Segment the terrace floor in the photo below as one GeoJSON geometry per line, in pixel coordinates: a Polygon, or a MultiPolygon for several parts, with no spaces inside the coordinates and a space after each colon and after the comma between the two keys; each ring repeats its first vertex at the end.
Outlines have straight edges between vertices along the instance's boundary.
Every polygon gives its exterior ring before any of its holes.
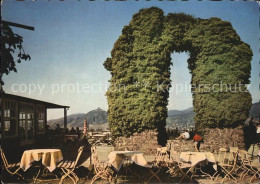
{"type": "MultiPolygon", "coordinates": [[[[80,179],[79,183],[86,183],[86,184],[90,183],[93,176],[93,172],[86,168],[90,168],[90,162],[89,155],[85,155],[84,158],[85,161],[82,161],[81,164],[82,166],[76,170],[76,174],[78,175],[80,179]]],[[[109,153],[115,149],[111,146],[97,146],[98,154],[100,161],[107,161],[109,153]]],[[[128,177],[125,177],[124,174],[118,176],[117,183],[144,183],[146,182],[141,180],[134,175],[128,174],[128,177]]],[[[32,179],[28,179],[24,181],[19,180],[17,177],[10,177],[10,175],[3,171],[2,178],[4,183],[33,183],[32,179]]],[[[180,177],[176,177],[172,178],[167,173],[166,175],[167,169],[163,169],[159,175],[162,183],[177,183],[180,181],[180,177]]],[[[195,183],[218,183],[221,181],[213,181],[208,177],[198,176],[193,177],[195,183]]],[[[69,148],[65,146],[62,149],[62,153],[64,153],[64,158],[73,158],[72,154],[69,148]]],[[[143,175],[149,171],[145,168],[137,166],[133,170],[140,175],[143,175]]],[[[36,172],[32,167],[25,173],[25,178],[32,178],[32,176],[36,172]]],[[[145,155],[145,159],[149,162],[154,160],[154,155],[145,155]]],[[[39,183],[56,183],[58,184],[59,180],[55,180],[50,180],[42,181],[39,183]]],[[[249,183],[251,177],[246,177],[243,181],[239,181],[239,183],[249,183]]],[[[65,179],[63,183],[69,184],[73,182],[69,179],[65,179]]],[[[94,183],[100,184],[98,183],[108,183],[104,180],[99,180],[94,183]]],[[[54,173],[60,176],[60,171],[56,169],[54,173]]],[[[157,179],[153,179],[150,183],[158,183],[157,179]]],[[[234,181],[225,180],[225,183],[234,183],[234,181]]],[[[258,148],[254,150],[254,155],[257,155],[258,148]]],[[[252,148],[250,148],[248,153],[252,153],[252,148]]],[[[257,158],[255,156],[255,162],[257,162],[257,158]]],[[[185,180],[182,182],[190,182],[185,180]]],[[[71,144],[70,146],[76,146],[71,144]]],[[[47,178],[50,179],[52,178],[47,178]]]]}

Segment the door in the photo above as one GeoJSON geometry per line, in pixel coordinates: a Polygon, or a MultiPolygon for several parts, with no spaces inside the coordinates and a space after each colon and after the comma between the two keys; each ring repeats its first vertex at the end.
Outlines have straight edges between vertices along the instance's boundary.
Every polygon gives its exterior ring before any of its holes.
{"type": "Polygon", "coordinates": [[[20,145],[22,145],[33,144],[34,142],[34,118],[33,105],[26,105],[28,104],[20,106],[22,107],[21,110],[19,114],[19,129],[20,145]]]}

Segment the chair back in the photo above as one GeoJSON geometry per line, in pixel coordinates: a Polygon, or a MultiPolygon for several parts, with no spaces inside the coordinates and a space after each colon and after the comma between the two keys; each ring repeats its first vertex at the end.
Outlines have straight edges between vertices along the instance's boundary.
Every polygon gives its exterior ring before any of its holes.
{"type": "Polygon", "coordinates": [[[155,159],[156,165],[158,165],[162,163],[165,163],[169,161],[169,157],[168,148],[166,147],[160,147],[162,148],[157,148],[155,159]]]}
{"type": "Polygon", "coordinates": [[[91,159],[94,165],[95,165],[96,162],[100,162],[99,161],[97,153],[97,149],[96,146],[92,146],[91,149],[91,159]]]}
{"type": "Polygon", "coordinates": [[[225,164],[228,159],[227,156],[227,151],[229,151],[225,148],[220,148],[219,151],[218,156],[216,161],[219,163],[225,164]]]}
{"type": "Polygon", "coordinates": [[[247,151],[243,150],[239,150],[238,153],[239,160],[241,160],[243,164],[250,164],[251,163],[249,155],[247,151]]]}
{"type": "Polygon", "coordinates": [[[170,160],[170,162],[180,162],[179,156],[177,151],[171,151],[170,160]]]}
{"type": "Polygon", "coordinates": [[[76,167],[80,157],[84,149],[84,146],[80,146],[82,147],[79,147],[78,152],[78,154],[76,158],[74,168],[76,167]]]}
{"type": "Polygon", "coordinates": [[[0,149],[1,155],[2,161],[3,159],[3,161],[5,169],[8,165],[8,162],[4,153],[2,149],[0,149]]]}
{"type": "Polygon", "coordinates": [[[107,166],[105,164],[101,164],[101,162],[100,162],[98,157],[97,150],[96,146],[92,146],[91,149],[91,156],[92,164],[94,165],[94,169],[96,173],[97,173],[102,170],[105,169],[103,168],[107,166]]]}
{"type": "Polygon", "coordinates": [[[230,147],[229,151],[228,164],[234,164],[232,163],[236,162],[237,157],[238,153],[238,149],[239,151],[238,147],[230,147]]]}

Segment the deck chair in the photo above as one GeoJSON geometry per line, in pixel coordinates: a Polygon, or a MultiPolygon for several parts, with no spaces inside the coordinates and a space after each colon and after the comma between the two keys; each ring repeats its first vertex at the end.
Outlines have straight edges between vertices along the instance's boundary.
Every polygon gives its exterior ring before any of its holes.
{"type": "Polygon", "coordinates": [[[236,170],[236,172],[241,171],[240,178],[242,180],[244,180],[245,176],[249,174],[250,173],[254,173],[254,170],[251,165],[252,161],[249,156],[248,152],[244,150],[239,150],[238,153],[238,160],[239,164],[236,170]]]}
{"type": "Polygon", "coordinates": [[[91,149],[91,159],[93,163],[94,167],[95,174],[93,178],[92,179],[91,184],[95,182],[96,180],[100,178],[106,180],[110,183],[112,182],[113,176],[113,172],[109,163],[107,162],[101,162],[98,157],[97,152],[97,148],[94,146],[92,146],[91,149]]]}
{"type": "Polygon", "coordinates": [[[259,163],[256,165],[251,165],[251,170],[252,168],[253,175],[250,180],[250,182],[251,184],[254,180],[255,179],[259,178],[258,179],[258,183],[259,183],[260,171],[260,164],[259,163]]]}
{"type": "Polygon", "coordinates": [[[162,148],[157,148],[157,149],[154,161],[151,162],[152,168],[149,168],[149,173],[145,175],[145,177],[144,178],[148,176],[148,178],[146,182],[149,182],[152,178],[156,178],[158,182],[161,182],[160,177],[159,179],[158,173],[163,169],[161,168],[167,167],[167,164],[169,160],[169,155],[168,148],[166,147],[160,147],[162,148]]]}
{"type": "Polygon", "coordinates": [[[5,170],[10,174],[13,175],[18,175],[20,178],[24,179],[24,177],[20,174],[17,172],[21,169],[20,166],[20,162],[18,163],[9,164],[4,153],[2,149],[0,147],[1,156],[5,170]]]}
{"type": "Polygon", "coordinates": [[[75,168],[78,166],[78,162],[81,155],[83,151],[84,147],[85,146],[81,146],[78,150],[78,153],[75,161],[62,161],[57,167],[57,168],[61,168],[61,170],[62,170],[64,174],[61,178],[59,182],[59,184],[61,184],[66,177],[68,177],[72,180],[74,184],[76,184],[79,180],[78,176],[74,173],[75,168]]]}
{"type": "Polygon", "coordinates": [[[252,174],[253,175],[250,179],[250,183],[256,179],[257,179],[257,175],[259,178],[260,174],[260,164],[258,163],[254,163],[253,160],[251,160],[249,155],[247,151],[243,150],[239,150],[238,153],[238,158],[240,162],[240,165],[238,169],[243,169],[242,174],[241,173],[240,177],[243,181],[246,175],[252,174]]]}
{"type": "Polygon", "coordinates": [[[224,173],[224,178],[223,176],[222,183],[223,183],[226,178],[228,178],[234,180],[236,183],[237,181],[237,180],[233,175],[236,169],[237,165],[237,158],[238,156],[237,149],[230,149],[229,155],[226,148],[220,148],[217,160],[217,164],[220,169],[220,171],[217,171],[213,176],[215,180],[219,177],[221,173],[224,173]]]}
{"type": "Polygon", "coordinates": [[[193,182],[192,178],[194,174],[192,171],[193,171],[194,167],[190,163],[182,162],[180,161],[178,152],[176,151],[171,151],[170,160],[168,165],[168,169],[170,170],[166,171],[172,176],[175,177],[175,176],[180,174],[181,176],[180,183],[186,178],[190,180],[190,182],[193,182]],[[188,175],[191,174],[191,176],[188,175]]]}

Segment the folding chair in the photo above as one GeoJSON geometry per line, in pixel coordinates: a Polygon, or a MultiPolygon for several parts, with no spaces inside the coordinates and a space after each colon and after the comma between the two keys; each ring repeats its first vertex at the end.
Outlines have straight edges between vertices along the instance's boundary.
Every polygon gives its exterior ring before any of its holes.
{"type": "Polygon", "coordinates": [[[163,169],[161,168],[167,167],[167,163],[169,160],[169,155],[168,148],[166,147],[160,147],[162,148],[157,148],[157,149],[154,161],[152,163],[151,161],[152,168],[149,168],[149,173],[144,176],[143,178],[147,177],[148,175],[148,178],[146,182],[149,182],[152,178],[156,178],[158,182],[161,182],[160,177],[159,179],[158,173],[163,169]]]}
{"type": "Polygon", "coordinates": [[[97,150],[95,146],[92,146],[91,149],[91,159],[93,163],[94,167],[94,169],[95,173],[96,173],[92,179],[91,184],[95,182],[96,180],[100,178],[106,180],[107,180],[110,184],[113,178],[113,174],[112,171],[108,162],[100,162],[97,154],[97,150]]]}
{"type": "Polygon", "coordinates": [[[57,168],[61,168],[61,170],[62,170],[64,174],[61,178],[59,182],[59,184],[61,184],[66,177],[68,177],[72,180],[74,184],[76,184],[79,180],[78,176],[74,173],[75,168],[76,168],[80,157],[83,151],[84,147],[85,146],[81,146],[78,150],[78,154],[75,161],[62,161],[57,167],[57,168]]]}
{"type": "Polygon", "coordinates": [[[20,166],[20,162],[18,163],[9,164],[4,153],[2,149],[0,147],[1,157],[2,159],[4,164],[3,164],[5,169],[9,174],[13,175],[17,175],[21,178],[24,179],[24,177],[20,174],[17,172],[21,169],[20,166]]]}
{"type": "MultiPolygon", "coordinates": [[[[227,149],[225,148],[220,148],[219,151],[217,162],[218,165],[221,171],[221,173],[223,173],[225,174],[222,180],[222,184],[226,178],[233,179],[236,183],[237,181],[237,180],[233,175],[236,169],[237,165],[237,160],[238,154],[236,149],[230,149],[229,156],[227,153],[227,149]]],[[[219,174],[215,177],[215,181],[220,175],[221,174],[217,171],[213,176],[213,177],[217,174],[219,174]]]]}
{"type": "Polygon", "coordinates": [[[175,177],[175,176],[180,174],[181,176],[180,183],[186,178],[190,180],[190,182],[193,182],[192,178],[194,174],[192,171],[193,171],[195,166],[193,166],[189,163],[184,162],[180,161],[178,152],[176,151],[171,151],[171,156],[170,161],[168,167],[169,170],[167,171],[171,176],[175,177]],[[191,176],[188,175],[191,174],[191,176]]]}
{"type": "Polygon", "coordinates": [[[252,167],[251,169],[251,165],[252,161],[249,156],[248,152],[244,150],[239,150],[238,153],[238,161],[239,165],[237,169],[236,170],[237,173],[240,169],[241,171],[240,179],[243,180],[244,180],[245,176],[252,172],[254,172],[253,169],[252,167]]]}
{"type": "Polygon", "coordinates": [[[260,178],[260,164],[256,164],[258,165],[251,165],[251,170],[252,168],[253,175],[250,180],[250,184],[251,183],[254,181],[254,177],[256,180],[258,178],[259,181],[258,182],[259,184],[260,178]]]}

